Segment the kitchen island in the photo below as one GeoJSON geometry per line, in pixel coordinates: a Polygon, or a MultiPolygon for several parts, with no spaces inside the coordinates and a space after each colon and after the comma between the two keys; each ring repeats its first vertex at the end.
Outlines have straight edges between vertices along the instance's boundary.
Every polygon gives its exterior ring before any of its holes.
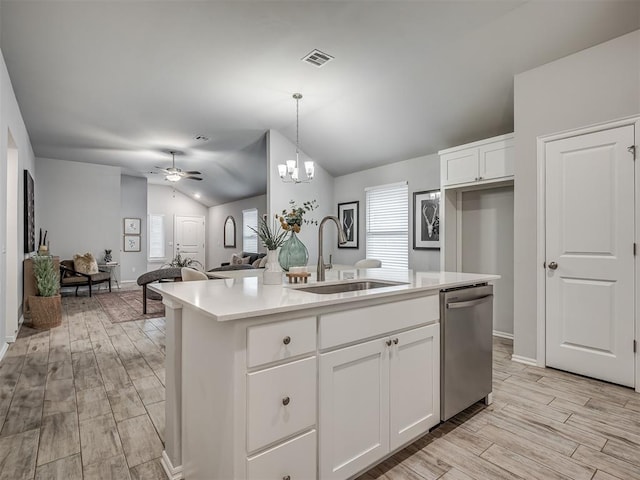
{"type": "Polygon", "coordinates": [[[291,285],[263,285],[260,276],[153,285],[153,289],[163,295],[167,318],[166,377],[167,392],[165,446],[162,463],[170,478],[203,479],[305,478],[344,479],[356,475],[423,434],[440,422],[439,395],[439,290],[483,283],[499,278],[494,275],[376,269],[327,271],[327,282],[291,285]],[[337,293],[312,293],[304,288],[329,284],[333,291],[366,279],[379,281],[375,288],[337,293]]]}

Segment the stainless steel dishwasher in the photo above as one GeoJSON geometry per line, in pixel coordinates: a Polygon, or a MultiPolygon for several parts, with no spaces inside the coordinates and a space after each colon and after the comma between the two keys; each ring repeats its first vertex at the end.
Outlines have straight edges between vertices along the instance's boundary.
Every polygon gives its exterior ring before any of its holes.
{"type": "Polygon", "coordinates": [[[482,284],[468,287],[444,290],[440,293],[441,331],[441,421],[445,421],[476,402],[484,398],[487,403],[491,402],[490,394],[492,390],[492,342],[493,320],[493,285],[482,284]]]}

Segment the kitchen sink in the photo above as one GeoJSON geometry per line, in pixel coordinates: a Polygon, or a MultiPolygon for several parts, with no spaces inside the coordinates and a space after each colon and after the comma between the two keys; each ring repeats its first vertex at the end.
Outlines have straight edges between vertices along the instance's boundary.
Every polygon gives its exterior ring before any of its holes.
{"type": "Polygon", "coordinates": [[[299,291],[317,294],[330,294],[350,292],[402,285],[407,285],[403,282],[399,282],[375,280],[362,280],[345,283],[314,285],[306,287],[295,288],[299,291]]]}

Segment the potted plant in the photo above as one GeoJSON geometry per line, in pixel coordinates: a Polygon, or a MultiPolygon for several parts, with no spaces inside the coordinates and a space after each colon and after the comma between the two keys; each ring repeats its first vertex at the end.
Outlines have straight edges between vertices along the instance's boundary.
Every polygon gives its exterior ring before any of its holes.
{"type": "Polygon", "coordinates": [[[272,220],[272,225],[269,225],[265,214],[259,222],[257,230],[252,227],[250,227],[258,236],[261,240],[263,244],[267,249],[267,258],[263,275],[263,284],[280,284],[282,281],[282,270],[278,262],[277,249],[282,246],[286,239],[287,235],[287,231],[282,229],[278,224],[276,220],[277,216],[272,220]]]}
{"type": "Polygon", "coordinates": [[[284,270],[289,271],[291,267],[303,266],[307,265],[308,259],[308,251],[305,245],[299,239],[296,234],[299,233],[303,224],[308,224],[317,225],[317,221],[304,218],[305,214],[312,211],[318,207],[316,200],[306,201],[300,207],[291,199],[289,208],[282,211],[279,220],[282,228],[286,231],[290,231],[291,235],[281,249],[278,258],[279,264],[284,270]]]}
{"type": "Polygon", "coordinates": [[[36,281],[37,296],[29,296],[29,306],[31,314],[31,322],[33,327],[37,329],[46,329],[59,326],[62,318],[61,297],[59,293],[59,273],[55,267],[52,257],[47,255],[40,255],[36,254],[32,258],[34,274],[36,281]]]}
{"type": "Polygon", "coordinates": [[[167,263],[162,266],[163,268],[168,267],[178,267],[176,268],[188,267],[195,268],[195,265],[197,265],[202,269],[204,268],[201,262],[198,261],[189,257],[182,257],[180,253],[178,252],[171,262],[167,263]]]}

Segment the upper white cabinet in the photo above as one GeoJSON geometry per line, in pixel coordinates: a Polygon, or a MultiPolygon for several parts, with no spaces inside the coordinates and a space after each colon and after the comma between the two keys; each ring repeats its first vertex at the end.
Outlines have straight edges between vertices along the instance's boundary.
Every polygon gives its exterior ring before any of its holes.
{"type": "Polygon", "coordinates": [[[488,182],[513,176],[514,172],[514,139],[512,133],[476,142],[447,149],[439,152],[441,160],[441,187],[452,185],[471,184],[479,182],[488,182]]]}

